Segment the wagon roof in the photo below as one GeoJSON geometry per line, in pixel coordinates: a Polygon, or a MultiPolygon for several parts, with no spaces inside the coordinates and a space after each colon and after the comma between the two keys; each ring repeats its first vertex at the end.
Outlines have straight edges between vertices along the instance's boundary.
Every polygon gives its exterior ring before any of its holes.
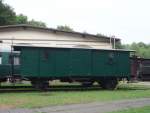
{"type": "MultiPolygon", "coordinates": [[[[27,45],[27,46],[22,45],[24,46],[20,45],[14,45],[13,47],[15,51],[18,51],[22,49],[20,48],[55,48],[66,49],[70,49],[67,47],[54,47],[40,46],[31,46],[27,45]]],[[[88,48],[77,48],[71,47],[69,48],[76,49],[81,49],[94,50],[98,50],[111,51],[122,51],[135,52],[135,50],[131,50],[121,49],[102,49],[88,48]]]]}

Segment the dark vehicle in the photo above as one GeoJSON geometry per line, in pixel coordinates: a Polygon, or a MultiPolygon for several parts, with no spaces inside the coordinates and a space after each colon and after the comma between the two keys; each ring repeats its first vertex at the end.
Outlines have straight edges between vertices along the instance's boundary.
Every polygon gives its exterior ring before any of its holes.
{"type": "Polygon", "coordinates": [[[133,79],[134,80],[146,81],[150,81],[150,59],[140,58],[139,58],[135,56],[131,58],[131,76],[133,79]]]}
{"type": "Polygon", "coordinates": [[[140,69],[139,74],[140,79],[143,81],[150,81],[150,59],[141,59],[140,69]]]}
{"type": "Polygon", "coordinates": [[[102,88],[107,89],[115,89],[119,79],[120,80],[121,80],[125,78],[129,80],[130,78],[130,52],[132,51],[121,50],[117,50],[109,49],[111,50],[99,49],[95,49],[63,48],[39,47],[15,46],[14,48],[16,51],[20,51],[20,55],[21,65],[20,70],[22,78],[27,79],[31,82],[34,87],[39,88],[44,88],[48,87],[48,81],[59,79],[61,81],[68,82],[72,82],[76,81],[82,83],[82,85],[87,86],[88,86],[92,85],[95,81],[99,83],[102,88]]]}

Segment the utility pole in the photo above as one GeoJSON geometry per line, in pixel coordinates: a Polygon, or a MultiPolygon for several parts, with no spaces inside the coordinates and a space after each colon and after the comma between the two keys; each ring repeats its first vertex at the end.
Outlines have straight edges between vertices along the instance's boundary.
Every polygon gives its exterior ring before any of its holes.
{"type": "Polygon", "coordinates": [[[10,79],[11,77],[11,82],[14,82],[13,78],[14,72],[14,65],[13,52],[13,39],[12,37],[11,44],[11,49],[10,58],[11,68],[10,77],[11,75],[10,79]]]}
{"type": "Polygon", "coordinates": [[[116,47],[116,41],[115,36],[112,36],[113,44],[113,49],[117,48],[116,47]]]}

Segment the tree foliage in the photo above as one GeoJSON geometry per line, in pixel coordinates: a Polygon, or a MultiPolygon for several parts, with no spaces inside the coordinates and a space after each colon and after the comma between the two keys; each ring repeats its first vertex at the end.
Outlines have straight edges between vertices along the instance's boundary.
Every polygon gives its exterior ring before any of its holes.
{"type": "Polygon", "coordinates": [[[16,17],[16,24],[24,24],[31,25],[37,27],[46,27],[46,24],[44,22],[38,21],[33,20],[35,19],[29,20],[28,21],[28,17],[22,14],[18,15],[16,17]]]}
{"type": "Polygon", "coordinates": [[[131,49],[136,51],[136,55],[140,57],[146,58],[150,58],[150,44],[146,44],[142,42],[137,43],[133,42],[135,43],[129,44],[124,45],[124,48],[127,49],[131,49]]]}
{"type": "Polygon", "coordinates": [[[29,20],[27,24],[38,27],[46,27],[46,24],[45,23],[40,21],[36,21],[32,19],[30,22],[29,20]]]}
{"type": "Polygon", "coordinates": [[[11,24],[15,24],[16,19],[16,15],[12,8],[8,5],[3,3],[3,0],[0,0],[0,25],[6,25],[11,24]]]}
{"type": "Polygon", "coordinates": [[[103,34],[99,33],[98,33],[95,35],[102,37],[100,36],[105,36],[103,34]]]}
{"type": "Polygon", "coordinates": [[[66,25],[65,26],[61,25],[57,26],[58,31],[59,30],[72,32],[73,31],[75,31],[73,29],[66,25]]]}
{"type": "Polygon", "coordinates": [[[115,47],[117,49],[124,49],[124,47],[121,43],[121,41],[117,41],[115,47]]]}
{"type": "Polygon", "coordinates": [[[16,14],[13,9],[12,7],[7,4],[4,3],[3,0],[0,0],[0,26],[5,25],[9,25],[22,24],[26,24],[38,27],[46,27],[46,24],[45,23],[40,21],[36,21],[32,19],[33,20],[28,20],[28,17],[22,14],[16,15],[16,14]]]}
{"type": "Polygon", "coordinates": [[[28,17],[22,14],[18,15],[16,17],[16,24],[27,24],[28,20],[28,17]]]}

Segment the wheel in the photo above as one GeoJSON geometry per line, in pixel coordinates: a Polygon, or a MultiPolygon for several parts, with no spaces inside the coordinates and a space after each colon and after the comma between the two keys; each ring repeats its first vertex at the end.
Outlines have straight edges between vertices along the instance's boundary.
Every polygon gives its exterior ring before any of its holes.
{"type": "Polygon", "coordinates": [[[110,78],[112,79],[108,79],[102,80],[99,82],[100,86],[104,89],[113,90],[115,89],[118,83],[117,79],[115,78],[110,78]]]}
{"type": "Polygon", "coordinates": [[[36,88],[36,82],[35,81],[31,81],[32,87],[35,88],[36,88]]]}
{"type": "Polygon", "coordinates": [[[98,82],[101,88],[104,89],[105,89],[105,81],[104,80],[100,80],[102,81],[98,82]]]}
{"type": "Polygon", "coordinates": [[[93,82],[82,82],[82,86],[85,87],[89,87],[93,85],[93,82]]]}
{"type": "Polygon", "coordinates": [[[0,82],[6,82],[7,80],[7,78],[0,78],[0,82]]]}
{"type": "Polygon", "coordinates": [[[42,90],[46,90],[49,86],[49,82],[47,81],[31,81],[32,86],[37,89],[42,90]]]}

